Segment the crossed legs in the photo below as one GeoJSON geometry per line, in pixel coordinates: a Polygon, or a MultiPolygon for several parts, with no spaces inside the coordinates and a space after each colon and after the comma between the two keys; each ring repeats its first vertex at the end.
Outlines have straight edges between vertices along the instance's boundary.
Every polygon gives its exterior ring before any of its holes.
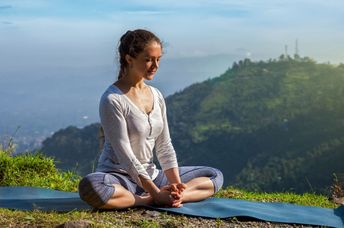
{"type": "MultiPolygon", "coordinates": [[[[92,206],[97,208],[110,209],[120,209],[124,208],[148,205],[153,203],[153,198],[149,195],[144,195],[142,189],[125,178],[120,177],[124,175],[108,176],[112,174],[98,173],[93,173],[86,176],[79,184],[79,193],[81,198],[92,206]]],[[[180,175],[182,182],[186,184],[186,188],[183,193],[182,203],[198,201],[205,199],[211,196],[221,188],[223,181],[222,173],[216,169],[208,167],[180,167],[180,175]]],[[[168,184],[166,177],[161,171],[158,177],[154,180],[155,184],[160,188],[168,184]]]]}
{"type": "MultiPolygon", "coordinates": [[[[101,208],[104,209],[119,209],[132,207],[143,206],[152,204],[153,200],[150,196],[141,196],[134,194],[130,192],[122,186],[117,184],[114,184],[115,191],[111,197],[101,208]]],[[[214,194],[214,186],[210,179],[206,177],[200,177],[192,180],[185,184],[188,185],[183,193],[182,203],[189,202],[199,201],[208,198],[214,194]]]]}
{"type": "Polygon", "coordinates": [[[132,207],[143,206],[151,204],[152,202],[151,198],[147,196],[140,196],[132,193],[122,186],[118,184],[114,184],[115,191],[114,192],[110,199],[102,206],[99,208],[106,209],[120,209],[132,207]]]}

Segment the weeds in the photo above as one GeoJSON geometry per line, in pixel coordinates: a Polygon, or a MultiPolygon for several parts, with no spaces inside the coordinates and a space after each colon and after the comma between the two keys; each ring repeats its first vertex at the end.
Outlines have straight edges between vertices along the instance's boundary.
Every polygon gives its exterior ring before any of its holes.
{"type": "Polygon", "coordinates": [[[8,142],[4,142],[1,144],[0,145],[0,151],[2,151],[8,155],[13,155],[13,154],[15,151],[17,146],[14,142],[14,138],[20,128],[20,126],[18,126],[15,131],[12,135],[12,136],[9,137],[8,142]]]}
{"type": "Polygon", "coordinates": [[[344,185],[338,178],[336,174],[333,174],[333,185],[331,187],[331,195],[330,199],[335,203],[344,205],[344,185]]]}

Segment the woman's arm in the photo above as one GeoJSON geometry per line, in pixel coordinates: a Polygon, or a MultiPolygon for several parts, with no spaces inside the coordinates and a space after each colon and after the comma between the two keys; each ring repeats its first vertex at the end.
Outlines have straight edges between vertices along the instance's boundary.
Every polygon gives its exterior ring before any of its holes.
{"type": "Polygon", "coordinates": [[[169,171],[168,171],[167,176],[168,174],[171,178],[175,179],[179,177],[178,168],[178,164],[176,154],[173,146],[171,140],[168,124],[166,111],[166,107],[164,99],[161,93],[157,90],[155,91],[158,93],[159,103],[161,109],[161,113],[163,122],[163,127],[162,131],[155,141],[155,149],[157,157],[162,169],[165,173],[166,175],[166,171],[175,168],[177,170],[169,171]]]}
{"type": "Polygon", "coordinates": [[[176,184],[181,183],[180,177],[179,174],[179,169],[177,168],[171,168],[167,170],[164,171],[166,172],[164,172],[167,178],[169,183],[172,184],[176,184]]]}
{"type": "Polygon", "coordinates": [[[180,207],[182,202],[183,192],[187,186],[181,182],[176,155],[176,154],[171,141],[168,124],[167,118],[166,107],[164,99],[161,93],[157,90],[156,90],[158,94],[159,98],[159,103],[161,110],[162,117],[163,123],[163,129],[159,136],[157,137],[155,146],[157,157],[162,168],[168,180],[169,185],[161,187],[161,190],[169,192],[170,196],[172,196],[174,200],[172,206],[175,207],[180,207]]]}

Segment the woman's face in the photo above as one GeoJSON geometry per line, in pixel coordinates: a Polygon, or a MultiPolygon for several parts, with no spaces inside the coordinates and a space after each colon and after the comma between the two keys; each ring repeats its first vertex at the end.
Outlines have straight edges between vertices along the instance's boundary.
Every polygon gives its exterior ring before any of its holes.
{"type": "Polygon", "coordinates": [[[127,60],[129,64],[129,71],[130,71],[136,75],[142,77],[147,80],[151,80],[153,79],[155,74],[158,69],[162,53],[162,49],[160,44],[155,41],[151,41],[146,47],[136,58],[129,57],[127,60]]]}

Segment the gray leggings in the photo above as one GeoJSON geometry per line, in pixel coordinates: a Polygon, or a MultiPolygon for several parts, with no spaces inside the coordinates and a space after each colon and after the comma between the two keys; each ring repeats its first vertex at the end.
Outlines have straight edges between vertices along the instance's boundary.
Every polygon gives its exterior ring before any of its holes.
{"type": "MultiPolygon", "coordinates": [[[[115,191],[113,184],[120,184],[133,194],[140,195],[146,192],[132,180],[129,175],[118,173],[110,173],[96,172],[87,175],[80,181],[79,186],[79,190],[80,198],[86,202],[93,207],[98,208],[104,205],[111,197],[115,191]]],[[[222,187],[223,183],[223,174],[218,169],[209,167],[201,166],[187,166],[183,167],[179,167],[180,178],[183,183],[186,183],[191,180],[198,177],[209,177],[213,183],[214,187],[214,191],[216,192],[222,187]]],[[[159,188],[168,184],[168,181],[163,171],[159,170],[159,174],[153,181],[158,188],[159,188]]]]}

